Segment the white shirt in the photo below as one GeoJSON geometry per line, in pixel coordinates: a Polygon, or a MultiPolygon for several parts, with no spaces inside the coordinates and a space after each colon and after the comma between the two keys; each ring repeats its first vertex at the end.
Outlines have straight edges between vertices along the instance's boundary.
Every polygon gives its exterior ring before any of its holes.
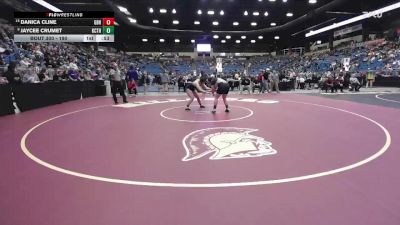
{"type": "Polygon", "coordinates": [[[111,69],[110,72],[111,77],[112,75],[112,80],[115,81],[121,81],[121,74],[120,70],[116,69],[117,70],[111,69]]]}

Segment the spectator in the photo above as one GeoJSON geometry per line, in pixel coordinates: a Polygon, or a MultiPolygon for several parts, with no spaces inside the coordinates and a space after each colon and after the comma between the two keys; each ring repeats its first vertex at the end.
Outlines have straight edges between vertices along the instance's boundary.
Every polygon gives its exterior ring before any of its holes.
{"type": "Polygon", "coordinates": [[[67,73],[68,75],[68,79],[72,81],[77,81],[81,78],[79,77],[80,75],[76,69],[74,68],[76,67],[70,66],[67,73]]]}
{"type": "Polygon", "coordinates": [[[260,94],[262,89],[261,83],[258,77],[254,77],[253,79],[252,86],[252,93],[254,93],[256,88],[257,90],[258,88],[260,94]]]}
{"type": "Polygon", "coordinates": [[[46,68],[42,68],[39,73],[38,76],[39,81],[41,82],[45,82],[49,80],[49,79],[46,74],[46,68]]]}
{"type": "Polygon", "coordinates": [[[53,80],[53,76],[55,75],[55,70],[52,65],[49,65],[47,71],[46,69],[46,74],[49,80],[53,80]]]}
{"type": "Polygon", "coordinates": [[[371,88],[373,87],[373,83],[375,79],[375,77],[374,73],[370,70],[370,72],[369,70],[366,76],[366,88],[371,87],[371,88]]]}
{"type": "Polygon", "coordinates": [[[52,78],[52,81],[57,82],[61,80],[61,74],[62,76],[61,71],[62,70],[54,70],[55,73],[54,74],[52,78]]]}
{"type": "Polygon", "coordinates": [[[68,73],[66,69],[62,69],[58,72],[60,73],[61,81],[68,81],[69,79],[68,73]]]}
{"type": "Polygon", "coordinates": [[[343,92],[344,82],[344,78],[343,74],[339,74],[338,78],[337,76],[334,83],[335,87],[335,91],[336,93],[339,88],[342,94],[343,92]]]}
{"type": "Polygon", "coordinates": [[[271,80],[271,90],[272,92],[274,88],[276,92],[279,93],[280,93],[279,84],[280,80],[279,82],[279,75],[277,71],[274,71],[271,75],[270,82],[271,80]]]}
{"type": "Polygon", "coordinates": [[[355,74],[353,74],[352,76],[351,74],[350,83],[351,87],[350,91],[354,91],[358,92],[361,86],[360,81],[357,79],[355,74]]]}
{"type": "Polygon", "coordinates": [[[36,69],[33,67],[35,66],[30,65],[24,72],[24,73],[22,77],[22,82],[25,83],[38,83],[39,81],[38,74],[37,76],[36,69]]]}
{"type": "Polygon", "coordinates": [[[260,73],[259,73],[257,78],[259,82],[260,86],[261,90],[260,88],[260,93],[264,93],[266,89],[265,84],[264,77],[264,73],[266,72],[265,70],[261,70],[260,73]]]}
{"type": "Polygon", "coordinates": [[[91,71],[90,69],[86,69],[85,71],[84,69],[83,75],[83,79],[87,81],[93,81],[91,71]]]}
{"type": "Polygon", "coordinates": [[[263,88],[262,93],[265,93],[265,90],[268,94],[270,92],[269,85],[269,78],[270,74],[268,70],[265,70],[263,73],[262,82],[263,82],[262,86],[263,88]]]}
{"type": "Polygon", "coordinates": [[[249,77],[248,76],[244,76],[240,81],[240,94],[242,94],[244,90],[247,90],[250,95],[251,89],[252,91],[251,85],[251,81],[249,77]]]}
{"type": "Polygon", "coordinates": [[[302,73],[301,75],[296,78],[297,80],[297,89],[303,89],[301,90],[305,89],[305,81],[306,81],[302,73]]]}
{"type": "Polygon", "coordinates": [[[144,72],[141,78],[141,83],[143,84],[144,88],[144,93],[145,95],[147,91],[147,87],[150,85],[150,81],[149,74],[147,72],[144,72]]]}
{"type": "Polygon", "coordinates": [[[4,76],[7,80],[9,84],[13,84],[13,85],[22,83],[21,82],[21,79],[19,75],[17,73],[16,75],[15,68],[16,70],[15,66],[16,66],[14,62],[9,64],[8,69],[5,73],[4,76]]]}
{"type": "Polygon", "coordinates": [[[312,76],[313,76],[311,72],[307,72],[305,76],[306,77],[305,82],[307,85],[308,83],[308,89],[311,90],[312,88],[312,81],[313,83],[312,76]]]}
{"type": "Polygon", "coordinates": [[[0,85],[8,84],[8,81],[6,77],[4,77],[0,76],[0,85]]]}
{"type": "Polygon", "coordinates": [[[183,76],[179,76],[178,81],[177,79],[178,85],[178,92],[179,92],[181,88],[182,88],[184,92],[186,92],[185,88],[185,84],[186,82],[183,76]]]}
{"type": "Polygon", "coordinates": [[[328,92],[328,89],[330,89],[332,94],[333,92],[334,94],[334,80],[332,76],[333,75],[328,75],[323,84],[323,89],[321,89],[326,91],[324,92],[328,92]]]}
{"type": "Polygon", "coordinates": [[[170,71],[167,75],[166,71],[165,73],[162,73],[160,77],[160,81],[162,86],[162,89],[163,93],[167,93],[169,90],[168,84],[169,86],[171,72],[170,71]]]}

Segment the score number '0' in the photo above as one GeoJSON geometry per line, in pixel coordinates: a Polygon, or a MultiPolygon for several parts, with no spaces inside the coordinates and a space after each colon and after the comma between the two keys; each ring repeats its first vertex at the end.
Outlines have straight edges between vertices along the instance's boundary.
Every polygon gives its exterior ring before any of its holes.
{"type": "Polygon", "coordinates": [[[114,26],[114,18],[103,18],[103,26],[114,26]]]}
{"type": "Polygon", "coordinates": [[[104,18],[102,19],[98,19],[94,20],[94,25],[97,26],[114,26],[114,18],[104,18]]]}

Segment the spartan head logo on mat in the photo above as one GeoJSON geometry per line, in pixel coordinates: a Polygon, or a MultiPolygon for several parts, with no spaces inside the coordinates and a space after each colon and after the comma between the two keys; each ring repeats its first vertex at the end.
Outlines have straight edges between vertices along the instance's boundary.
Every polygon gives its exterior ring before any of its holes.
{"type": "Polygon", "coordinates": [[[242,128],[219,127],[221,128],[211,128],[199,130],[191,133],[184,138],[183,143],[187,155],[181,161],[189,161],[197,159],[209,154],[213,153],[209,159],[214,160],[224,159],[241,158],[258,157],[275,154],[278,152],[271,147],[272,143],[267,141],[263,138],[250,134],[258,129],[242,128]]]}

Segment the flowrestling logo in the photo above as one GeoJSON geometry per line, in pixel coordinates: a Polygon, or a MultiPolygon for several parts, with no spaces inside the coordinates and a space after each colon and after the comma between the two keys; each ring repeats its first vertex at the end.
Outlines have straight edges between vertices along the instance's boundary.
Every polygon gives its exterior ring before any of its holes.
{"type": "Polygon", "coordinates": [[[187,155],[181,161],[189,161],[198,159],[207,155],[210,155],[209,159],[212,160],[231,159],[244,158],[259,157],[277,154],[276,150],[272,148],[272,143],[263,138],[250,134],[259,130],[256,129],[246,128],[219,127],[215,128],[209,128],[195,131],[187,135],[183,140],[183,145],[187,155]]]}

